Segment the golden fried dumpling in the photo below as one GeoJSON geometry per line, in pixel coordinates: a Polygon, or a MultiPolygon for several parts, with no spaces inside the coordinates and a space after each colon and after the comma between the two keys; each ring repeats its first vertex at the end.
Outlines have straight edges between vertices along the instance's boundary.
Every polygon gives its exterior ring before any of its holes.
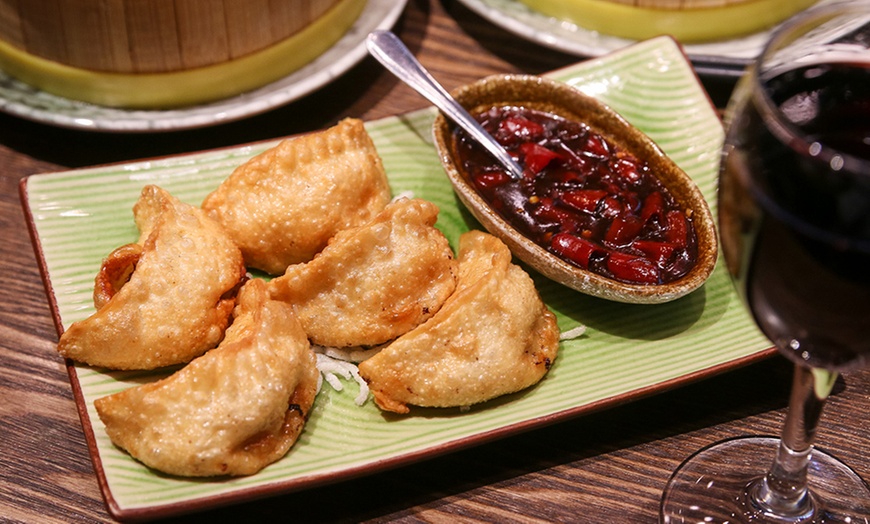
{"type": "Polygon", "coordinates": [[[316,367],[316,358],[304,333],[288,304],[268,299],[265,283],[258,278],[246,283],[241,290],[233,321],[219,347],[198,358],[165,379],[139,386],[96,400],[95,406],[112,442],[149,467],[174,475],[188,476],[250,475],[284,456],[300,435],[315,398],[319,373],[316,367]]]}
{"type": "Polygon", "coordinates": [[[269,287],[272,297],[292,304],[308,336],[315,344],[336,347],[377,345],[401,335],[424,321],[437,311],[455,288],[456,263],[447,239],[434,225],[438,214],[438,207],[425,200],[401,198],[390,204],[368,224],[339,232],[322,252],[308,263],[290,266],[284,275],[271,280],[269,287]]]}
{"type": "Polygon", "coordinates": [[[555,317],[542,302],[529,275],[511,262],[511,252],[497,237],[478,231],[472,231],[461,235],[459,253],[459,276],[456,290],[440,310],[424,324],[404,335],[359,365],[360,374],[366,380],[378,406],[384,410],[407,414],[410,405],[433,407],[464,407],[526,388],[538,382],[546,373],[557,355],[559,332],[555,317]]]}
{"type": "Polygon", "coordinates": [[[141,235],[137,243],[119,247],[106,258],[95,281],[94,301],[97,311],[87,319],[72,324],[60,337],[57,349],[62,356],[87,364],[115,369],[150,369],[187,362],[216,346],[224,335],[235,301],[235,291],[246,275],[242,254],[223,229],[198,208],[182,202],[160,187],[145,186],[132,212],[141,235]]]}
{"type": "Polygon", "coordinates": [[[339,230],[367,223],[390,201],[390,191],[382,162],[360,119],[345,119],[330,129],[285,140],[276,146],[241,165],[213,192],[205,198],[201,207],[226,228],[241,249],[248,265],[274,275],[281,274],[289,265],[308,261],[327,244],[328,240],[339,230]]]}

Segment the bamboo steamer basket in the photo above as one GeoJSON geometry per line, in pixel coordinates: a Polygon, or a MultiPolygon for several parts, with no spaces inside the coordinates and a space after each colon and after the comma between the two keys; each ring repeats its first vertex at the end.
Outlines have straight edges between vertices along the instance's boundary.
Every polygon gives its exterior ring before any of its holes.
{"type": "Polygon", "coordinates": [[[669,35],[684,43],[697,43],[735,38],[770,28],[815,3],[819,0],[519,0],[534,10],[603,34],[638,40],[664,35],[669,35]]]}
{"type": "Polygon", "coordinates": [[[9,74],[48,92],[71,98],[108,106],[138,108],[168,108],[213,101],[256,88],[287,75],[319,56],[345,34],[362,12],[366,0],[0,0],[0,67],[9,74]]]}

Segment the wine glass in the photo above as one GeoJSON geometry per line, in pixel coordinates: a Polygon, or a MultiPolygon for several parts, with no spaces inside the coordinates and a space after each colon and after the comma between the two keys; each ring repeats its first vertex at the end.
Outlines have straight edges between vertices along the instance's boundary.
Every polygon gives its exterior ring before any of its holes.
{"type": "Polygon", "coordinates": [[[870,320],[870,49],[870,1],[827,3],[804,12],[779,28],[735,88],[724,118],[727,130],[720,171],[718,205],[721,242],[727,267],[742,299],[760,329],[795,366],[793,388],[781,437],[743,437],[714,444],[694,454],[673,474],[663,494],[660,516],[663,523],[870,523],[870,488],[851,468],[813,445],[819,418],[839,373],[870,364],[870,335],[865,324],[870,320]]]}

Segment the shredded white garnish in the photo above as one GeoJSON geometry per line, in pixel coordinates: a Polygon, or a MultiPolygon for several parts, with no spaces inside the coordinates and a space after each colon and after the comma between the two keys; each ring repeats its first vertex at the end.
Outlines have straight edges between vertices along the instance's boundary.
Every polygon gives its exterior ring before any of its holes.
{"type": "Polygon", "coordinates": [[[357,364],[381,350],[380,346],[369,349],[355,348],[338,348],[313,345],[317,360],[317,365],[320,375],[318,382],[318,393],[324,380],[336,391],[343,391],[344,387],[342,380],[348,381],[353,380],[359,385],[359,392],[354,401],[359,407],[367,401],[370,391],[366,382],[360,375],[357,364]]]}
{"type": "Polygon", "coordinates": [[[586,325],[580,325],[576,327],[565,331],[560,333],[560,340],[568,340],[578,338],[584,334],[586,330],[586,325]]]}
{"type": "Polygon", "coordinates": [[[402,198],[414,199],[414,195],[413,191],[402,191],[394,196],[390,202],[394,202],[402,198]]]}

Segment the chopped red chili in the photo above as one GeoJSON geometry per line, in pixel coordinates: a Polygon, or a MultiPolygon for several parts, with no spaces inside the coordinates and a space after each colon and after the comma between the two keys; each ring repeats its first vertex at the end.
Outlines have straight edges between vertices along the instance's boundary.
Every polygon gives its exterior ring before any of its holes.
{"type": "Polygon", "coordinates": [[[518,181],[509,177],[501,166],[460,130],[453,134],[461,168],[481,196],[509,223],[533,241],[569,262],[615,280],[635,284],[655,284],[673,281],[688,273],[697,260],[697,241],[690,214],[681,209],[673,197],[651,170],[648,164],[612,143],[585,124],[567,120],[556,115],[521,107],[493,107],[475,117],[525,169],[525,177],[518,181]]]}

